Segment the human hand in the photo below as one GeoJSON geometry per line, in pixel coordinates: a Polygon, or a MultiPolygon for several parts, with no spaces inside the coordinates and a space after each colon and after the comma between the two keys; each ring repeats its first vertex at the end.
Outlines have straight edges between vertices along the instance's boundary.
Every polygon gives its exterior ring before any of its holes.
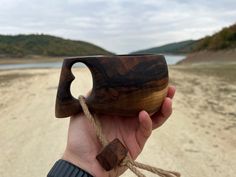
{"type": "MultiPolygon", "coordinates": [[[[165,99],[159,112],[156,113],[150,117],[145,111],[141,111],[138,117],[132,117],[128,118],[116,116],[111,116],[103,115],[98,117],[102,127],[103,132],[109,142],[117,138],[126,146],[129,151],[129,155],[134,161],[141,152],[147,140],[151,134],[152,130],[157,128],[161,126],[168,118],[172,112],[172,99],[175,93],[175,87],[171,86],[168,89],[168,93],[165,99]]],[[[66,149],[64,154],[63,159],[68,161],[78,166],[88,172],[92,175],[98,177],[113,177],[121,175],[126,169],[124,168],[120,168],[116,171],[112,170],[108,172],[103,169],[100,165],[96,159],[96,155],[101,151],[102,147],[98,140],[94,129],[88,119],[84,117],[84,114],[79,114],[70,118],[70,123],[68,133],[68,140],[66,149]]]]}

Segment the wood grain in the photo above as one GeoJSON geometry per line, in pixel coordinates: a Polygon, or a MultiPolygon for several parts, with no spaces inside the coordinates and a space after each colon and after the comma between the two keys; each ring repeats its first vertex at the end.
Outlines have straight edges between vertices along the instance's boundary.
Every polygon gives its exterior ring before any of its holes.
{"type": "Polygon", "coordinates": [[[160,107],[167,92],[168,82],[168,68],[164,56],[160,55],[127,55],[125,56],[106,56],[78,57],[66,59],[64,61],[61,73],[56,102],[56,117],[66,117],[80,112],[81,108],[78,100],[71,95],[70,88],[71,83],[75,78],[71,72],[71,68],[74,63],[81,62],[88,66],[91,72],[93,79],[93,88],[90,96],[86,99],[89,109],[93,112],[103,114],[125,116],[136,116],[140,110],[145,110],[151,114],[157,111],[160,107]]]}

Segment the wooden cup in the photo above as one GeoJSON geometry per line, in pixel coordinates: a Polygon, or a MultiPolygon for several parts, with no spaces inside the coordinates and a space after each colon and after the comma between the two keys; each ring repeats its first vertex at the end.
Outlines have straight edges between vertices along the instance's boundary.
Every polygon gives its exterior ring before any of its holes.
{"type": "Polygon", "coordinates": [[[63,63],[56,99],[56,117],[61,118],[66,117],[80,113],[82,110],[78,99],[74,98],[71,94],[70,89],[71,84],[75,77],[73,75],[71,71],[72,65],[80,61],[88,67],[91,72],[93,80],[93,87],[90,95],[86,98],[86,102],[91,112],[101,114],[123,116],[137,116],[140,111],[145,109],[150,115],[158,111],[167,93],[168,85],[168,68],[165,59],[163,55],[153,55],[151,54],[147,55],[126,55],[104,56],[96,56],[76,57],[65,59],[63,63]]]}

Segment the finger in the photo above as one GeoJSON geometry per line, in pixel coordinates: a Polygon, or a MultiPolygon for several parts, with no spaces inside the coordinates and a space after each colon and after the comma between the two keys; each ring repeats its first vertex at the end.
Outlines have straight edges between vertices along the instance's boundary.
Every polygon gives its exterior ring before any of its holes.
{"type": "Polygon", "coordinates": [[[162,113],[164,117],[169,117],[171,115],[172,111],[172,100],[171,99],[167,97],[167,99],[166,97],[162,105],[161,109],[161,113],[162,113]]]}
{"type": "Polygon", "coordinates": [[[172,99],[174,96],[176,91],[176,87],[174,86],[169,86],[167,96],[168,97],[172,99]]]}
{"type": "Polygon", "coordinates": [[[152,121],[150,117],[146,111],[141,111],[139,114],[139,126],[136,132],[136,138],[139,145],[141,149],[143,148],[145,143],[151,134],[152,130],[152,121]]]}
{"type": "Polygon", "coordinates": [[[161,126],[168,118],[171,114],[172,112],[172,101],[171,99],[167,97],[164,101],[162,105],[161,110],[152,116],[152,128],[155,129],[161,126]]]}
{"type": "Polygon", "coordinates": [[[86,95],[87,98],[90,94],[91,94],[92,90],[89,90],[86,95]]]}

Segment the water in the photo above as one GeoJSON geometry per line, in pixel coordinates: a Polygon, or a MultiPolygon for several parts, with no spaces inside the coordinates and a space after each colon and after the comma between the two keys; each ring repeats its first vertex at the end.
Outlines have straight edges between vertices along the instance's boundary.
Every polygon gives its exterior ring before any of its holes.
{"type": "MultiPolygon", "coordinates": [[[[49,62],[45,63],[36,63],[18,64],[0,64],[0,70],[18,69],[38,68],[61,68],[62,64],[62,62],[49,62]]],[[[176,64],[179,61],[185,58],[185,56],[183,55],[164,55],[166,59],[168,65],[176,64]]],[[[84,67],[85,65],[81,63],[77,63],[72,67],[84,67]]]]}
{"type": "Polygon", "coordinates": [[[184,59],[186,57],[183,55],[166,55],[164,54],[166,60],[168,65],[171,65],[175,64],[180,61],[184,59]]]}

